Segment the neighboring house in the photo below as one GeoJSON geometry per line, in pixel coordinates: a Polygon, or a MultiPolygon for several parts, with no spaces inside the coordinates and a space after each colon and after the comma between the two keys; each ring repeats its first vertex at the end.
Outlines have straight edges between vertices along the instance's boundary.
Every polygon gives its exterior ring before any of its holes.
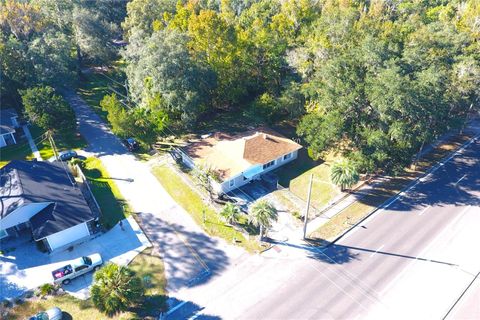
{"type": "Polygon", "coordinates": [[[0,110],[0,148],[10,145],[16,144],[16,140],[14,135],[16,130],[19,126],[18,121],[18,115],[15,110],[10,108],[11,109],[4,109],[0,110]]]}
{"type": "Polygon", "coordinates": [[[1,207],[0,226],[0,238],[18,235],[19,231],[30,228],[34,240],[42,243],[48,251],[66,247],[73,243],[90,237],[94,225],[97,219],[90,209],[81,191],[74,182],[74,178],[63,164],[58,162],[54,163],[20,160],[15,160],[0,169],[0,203],[1,207]]]}
{"type": "Polygon", "coordinates": [[[205,137],[198,141],[194,142],[179,150],[183,161],[190,168],[201,165],[208,167],[215,171],[217,175],[217,181],[212,181],[213,188],[218,194],[226,193],[234,189],[242,186],[255,179],[259,179],[261,175],[281,166],[297,158],[298,151],[302,146],[272,130],[267,128],[259,128],[239,134],[233,135],[222,133],[217,133],[205,137]]]}

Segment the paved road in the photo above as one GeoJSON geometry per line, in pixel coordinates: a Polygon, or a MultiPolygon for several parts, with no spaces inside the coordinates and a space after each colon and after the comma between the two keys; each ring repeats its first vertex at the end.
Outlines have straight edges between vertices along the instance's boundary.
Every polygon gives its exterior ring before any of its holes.
{"type": "MultiPolygon", "coordinates": [[[[310,251],[307,257],[286,255],[285,259],[260,260],[250,273],[241,267],[226,274],[223,280],[203,288],[204,298],[195,302],[205,308],[199,313],[227,319],[318,319],[386,318],[441,319],[480,269],[480,253],[477,249],[480,238],[480,234],[477,229],[480,224],[480,141],[477,141],[387,208],[378,212],[359,227],[333,246],[323,251],[310,251]]],[[[290,251],[303,249],[283,248],[290,251]]]]}
{"type": "Polygon", "coordinates": [[[65,91],[64,96],[73,108],[76,114],[82,136],[87,140],[89,146],[85,151],[94,155],[100,159],[112,178],[114,179],[122,194],[142,221],[142,226],[147,235],[164,260],[167,280],[167,289],[172,297],[175,293],[183,288],[190,288],[210,280],[246,253],[241,249],[228,245],[220,239],[212,238],[206,235],[201,229],[181,207],[177,205],[151,173],[148,164],[140,161],[127,151],[119,139],[115,136],[101,119],[73,91],[65,91]]]}
{"type": "Polygon", "coordinates": [[[397,202],[379,212],[338,243],[324,251],[294,246],[279,246],[278,251],[272,250],[261,256],[244,256],[221,241],[207,237],[182,209],[177,206],[151,174],[148,167],[127,153],[121,144],[96,115],[77,97],[71,93],[66,95],[67,100],[73,105],[81,124],[80,130],[91,145],[90,151],[97,154],[113,177],[118,179],[119,189],[143,220],[148,233],[164,256],[169,288],[178,301],[168,318],[185,320],[195,312],[199,319],[347,319],[361,317],[393,318],[403,312],[409,318],[440,318],[444,309],[450,307],[480,269],[479,252],[476,247],[480,240],[476,227],[480,216],[478,200],[480,195],[480,142],[476,142],[461,155],[449,162],[397,202]],[[427,300],[434,302],[411,306],[400,302],[407,301],[413,305],[427,300]],[[204,276],[205,264],[213,274],[204,276]],[[134,183],[121,180],[133,177],[134,183]]]}

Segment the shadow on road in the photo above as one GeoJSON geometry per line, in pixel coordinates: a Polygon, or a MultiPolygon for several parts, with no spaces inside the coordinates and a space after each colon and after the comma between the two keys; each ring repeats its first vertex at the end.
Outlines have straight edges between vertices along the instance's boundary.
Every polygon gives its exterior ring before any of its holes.
{"type": "Polygon", "coordinates": [[[200,312],[205,308],[195,303],[188,301],[182,301],[175,298],[170,298],[168,302],[170,307],[167,313],[165,318],[169,320],[182,319],[191,319],[196,318],[194,319],[211,320],[219,320],[222,318],[214,315],[200,314],[196,314],[200,312]]]}
{"type": "Polygon", "coordinates": [[[178,290],[184,287],[190,287],[202,284],[207,282],[223,270],[230,264],[229,259],[226,254],[217,247],[217,240],[202,233],[187,231],[183,226],[175,224],[169,224],[150,213],[138,213],[143,229],[154,246],[158,249],[169,268],[166,272],[168,273],[168,291],[178,290]],[[170,259],[175,261],[167,261],[170,259]]]}
{"type": "MultiPolygon", "coordinates": [[[[427,206],[444,206],[451,205],[462,206],[473,205],[480,205],[480,140],[472,144],[460,154],[456,156],[429,176],[425,178],[423,182],[419,184],[408,192],[405,196],[392,203],[388,208],[388,210],[408,213],[411,209],[418,209],[427,206]]],[[[362,191],[358,191],[359,201],[370,205],[378,203],[378,198],[383,198],[388,199],[388,196],[395,196],[389,193],[388,187],[384,190],[377,188],[374,195],[371,190],[362,191]]],[[[401,183],[402,177],[398,177],[389,182],[391,184],[401,183]]]]}

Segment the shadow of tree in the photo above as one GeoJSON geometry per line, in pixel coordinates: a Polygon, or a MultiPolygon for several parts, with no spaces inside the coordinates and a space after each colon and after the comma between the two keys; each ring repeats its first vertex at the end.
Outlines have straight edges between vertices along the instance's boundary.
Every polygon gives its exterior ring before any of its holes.
{"type": "Polygon", "coordinates": [[[175,298],[170,298],[168,302],[169,302],[171,312],[167,313],[166,319],[170,320],[181,319],[191,319],[196,318],[194,319],[215,320],[220,320],[221,317],[213,315],[201,314],[197,314],[205,308],[197,304],[190,301],[182,301],[175,298]]]}
{"type": "Polygon", "coordinates": [[[183,226],[175,224],[169,224],[150,213],[140,213],[138,216],[144,231],[152,243],[159,251],[164,259],[168,282],[167,286],[169,291],[175,291],[185,287],[189,287],[205,283],[229,265],[229,259],[223,251],[218,249],[217,240],[199,232],[193,232],[186,230],[183,226]]]}

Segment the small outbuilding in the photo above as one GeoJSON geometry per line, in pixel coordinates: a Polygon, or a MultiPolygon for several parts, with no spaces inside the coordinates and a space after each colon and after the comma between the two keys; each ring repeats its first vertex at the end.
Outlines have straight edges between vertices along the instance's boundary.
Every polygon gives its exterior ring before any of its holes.
{"type": "Polygon", "coordinates": [[[15,136],[16,129],[19,128],[18,115],[15,109],[10,108],[8,109],[4,109],[0,110],[0,148],[3,147],[15,144],[17,143],[15,136]]]}

